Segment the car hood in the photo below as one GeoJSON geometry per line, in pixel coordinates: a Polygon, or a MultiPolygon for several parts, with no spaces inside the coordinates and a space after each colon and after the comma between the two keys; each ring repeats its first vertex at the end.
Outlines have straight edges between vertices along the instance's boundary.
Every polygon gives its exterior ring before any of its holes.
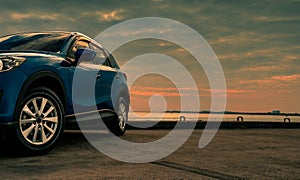
{"type": "Polygon", "coordinates": [[[23,57],[24,57],[28,59],[35,58],[49,58],[55,60],[63,59],[63,55],[58,53],[47,52],[39,51],[0,51],[0,57],[3,56],[23,57]]]}

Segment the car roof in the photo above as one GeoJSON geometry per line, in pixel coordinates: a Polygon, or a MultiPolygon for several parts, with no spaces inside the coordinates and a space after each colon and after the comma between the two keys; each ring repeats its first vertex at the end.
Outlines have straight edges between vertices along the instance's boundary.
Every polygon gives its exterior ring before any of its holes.
{"type": "Polygon", "coordinates": [[[80,32],[72,31],[37,31],[35,32],[22,32],[18,33],[10,34],[4,36],[0,36],[0,38],[2,37],[18,35],[33,34],[69,34],[69,38],[73,38],[72,39],[75,37],[83,38],[91,42],[92,42],[98,46],[102,48],[103,48],[102,45],[98,42],[94,40],[86,35],[80,32]]]}
{"type": "Polygon", "coordinates": [[[86,38],[91,39],[91,38],[84,34],[79,32],[65,31],[38,31],[34,32],[23,32],[10,34],[2,36],[2,37],[9,36],[17,35],[28,34],[51,34],[62,33],[78,36],[78,35],[86,38]]]}

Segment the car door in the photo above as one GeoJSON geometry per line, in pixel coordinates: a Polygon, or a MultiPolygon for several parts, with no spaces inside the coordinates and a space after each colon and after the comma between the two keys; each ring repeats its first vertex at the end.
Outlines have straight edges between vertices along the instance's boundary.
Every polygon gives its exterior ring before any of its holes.
{"type": "MultiPolygon", "coordinates": [[[[72,97],[72,101],[71,106],[72,104],[75,112],[72,113],[81,113],[94,111],[101,106],[102,102],[101,101],[101,94],[97,93],[99,88],[99,80],[100,76],[99,75],[100,65],[95,64],[94,59],[89,60],[81,61],[75,64],[69,68],[70,84],[72,97]]],[[[78,48],[89,48],[89,42],[84,40],[76,40],[71,47],[68,53],[68,58],[75,58],[74,54],[78,48]]]]}
{"type": "Polygon", "coordinates": [[[117,70],[114,68],[112,66],[107,55],[104,50],[100,47],[94,44],[90,43],[90,47],[91,49],[96,51],[97,53],[94,61],[95,65],[99,66],[100,71],[97,74],[97,78],[95,88],[96,101],[99,103],[99,108],[102,109],[113,109],[112,97],[113,95],[111,91],[113,82],[114,83],[114,78],[119,78],[116,75],[117,70]]]}

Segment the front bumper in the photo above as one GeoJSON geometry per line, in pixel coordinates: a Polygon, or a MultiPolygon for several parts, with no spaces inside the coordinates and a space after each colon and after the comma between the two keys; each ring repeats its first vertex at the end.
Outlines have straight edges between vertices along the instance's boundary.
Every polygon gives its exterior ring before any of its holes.
{"type": "Polygon", "coordinates": [[[27,78],[27,75],[23,72],[21,68],[16,68],[9,71],[4,72],[0,72],[0,127],[12,126],[14,125],[16,121],[14,118],[14,113],[18,98],[19,94],[24,83],[27,78]]]}

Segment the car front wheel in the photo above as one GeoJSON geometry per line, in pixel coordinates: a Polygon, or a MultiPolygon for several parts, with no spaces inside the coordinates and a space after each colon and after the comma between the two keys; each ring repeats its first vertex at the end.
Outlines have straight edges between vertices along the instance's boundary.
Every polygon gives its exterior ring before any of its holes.
{"type": "Polygon", "coordinates": [[[48,88],[44,87],[40,87],[32,90],[26,96],[17,110],[16,117],[18,120],[18,127],[16,131],[16,136],[18,143],[27,153],[36,154],[44,154],[51,150],[55,145],[59,139],[63,132],[64,126],[64,109],[61,102],[59,98],[53,91],[48,88]]]}

